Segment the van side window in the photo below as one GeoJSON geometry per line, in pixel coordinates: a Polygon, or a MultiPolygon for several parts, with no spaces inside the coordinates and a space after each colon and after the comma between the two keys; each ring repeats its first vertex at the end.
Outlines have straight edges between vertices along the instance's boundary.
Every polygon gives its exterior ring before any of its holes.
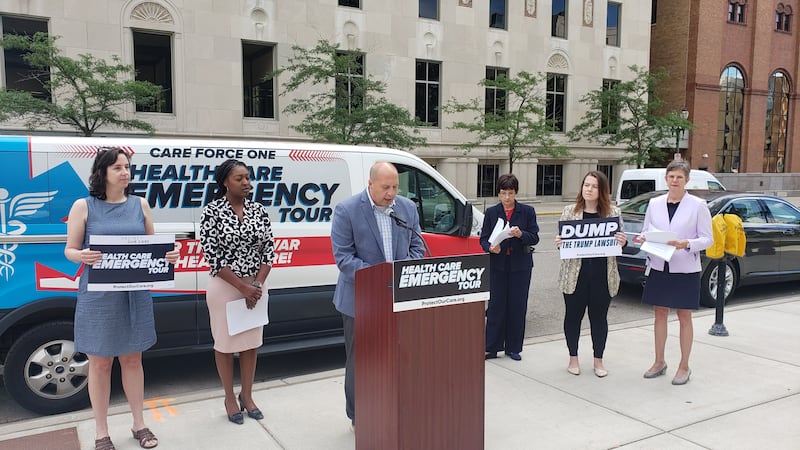
{"type": "Polygon", "coordinates": [[[708,189],[711,191],[723,191],[725,190],[723,186],[719,183],[715,181],[711,180],[708,180],[708,189]]]}
{"type": "Polygon", "coordinates": [[[399,174],[399,187],[398,194],[407,197],[416,203],[420,220],[420,226],[423,232],[449,234],[455,229],[456,200],[437,182],[426,174],[414,168],[395,163],[399,174]]]}
{"type": "Polygon", "coordinates": [[[653,191],[655,190],[655,180],[623,180],[621,191],[621,198],[626,199],[630,199],[641,194],[653,191]]]}

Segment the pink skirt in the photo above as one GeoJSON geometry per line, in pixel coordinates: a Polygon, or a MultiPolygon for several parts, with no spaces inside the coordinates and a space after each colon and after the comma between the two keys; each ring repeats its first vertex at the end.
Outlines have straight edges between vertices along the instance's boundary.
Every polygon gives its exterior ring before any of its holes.
{"type": "Polygon", "coordinates": [[[209,277],[206,290],[206,298],[215,350],[221,353],[234,353],[257,348],[263,345],[263,326],[255,328],[230,336],[228,330],[226,304],[231,301],[243,298],[242,293],[237,289],[219,277],[209,277]]]}

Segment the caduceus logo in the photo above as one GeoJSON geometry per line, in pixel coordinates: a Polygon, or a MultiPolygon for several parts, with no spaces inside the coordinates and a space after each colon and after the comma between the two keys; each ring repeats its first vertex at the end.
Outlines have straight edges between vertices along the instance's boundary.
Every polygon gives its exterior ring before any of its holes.
{"type": "MultiPolygon", "coordinates": [[[[22,235],[27,229],[26,223],[18,219],[36,214],[40,209],[54,198],[58,191],[21,193],[11,198],[7,189],[0,188],[0,236],[22,235]]],[[[14,275],[14,263],[16,259],[14,252],[19,245],[15,243],[3,243],[0,247],[0,276],[7,281],[14,275]]]]}

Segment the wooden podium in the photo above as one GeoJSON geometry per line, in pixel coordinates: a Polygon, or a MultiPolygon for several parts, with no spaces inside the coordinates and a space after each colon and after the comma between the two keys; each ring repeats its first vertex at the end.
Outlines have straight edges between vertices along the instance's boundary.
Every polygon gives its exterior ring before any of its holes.
{"type": "MultiPolygon", "coordinates": [[[[397,261],[393,263],[383,263],[358,271],[355,278],[355,367],[356,449],[480,449],[484,448],[485,369],[484,365],[485,329],[485,301],[458,302],[453,296],[438,301],[445,305],[394,312],[398,265],[409,261],[397,261]]],[[[488,299],[488,258],[485,254],[459,257],[437,258],[411,261],[426,264],[470,258],[484,265],[486,275],[482,294],[488,299]]]]}

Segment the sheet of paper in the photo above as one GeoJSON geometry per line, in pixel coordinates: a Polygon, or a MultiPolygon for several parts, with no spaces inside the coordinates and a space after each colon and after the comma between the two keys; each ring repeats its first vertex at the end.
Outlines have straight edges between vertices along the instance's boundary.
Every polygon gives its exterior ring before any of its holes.
{"type": "Polygon", "coordinates": [[[489,238],[489,242],[492,247],[497,245],[504,240],[510,237],[510,228],[508,223],[499,218],[489,238]]]}
{"type": "Polygon", "coordinates": [[[238,334],[244,331],[264,325],[269,324],[268,311],[268,294],[266,290],[261,298],[253,309],[248,309],[244,298],[228,302],[226,305],[228,332],[231,336],[238,334]]]}
{"type": "Polygon", "coordinates": [[[675,232],[669,231],[652,230],[644,233],[644,236],[647,242],[662,244],[664,244],[670,241],[677,240],[677,235],[675,232]]]}
{"type": "Polygon", "coordinates": [[[669,262],[676,248],[674,246],[661,243],[651,242],[648,238],[641,246],[641,250],[669,262]]]}

